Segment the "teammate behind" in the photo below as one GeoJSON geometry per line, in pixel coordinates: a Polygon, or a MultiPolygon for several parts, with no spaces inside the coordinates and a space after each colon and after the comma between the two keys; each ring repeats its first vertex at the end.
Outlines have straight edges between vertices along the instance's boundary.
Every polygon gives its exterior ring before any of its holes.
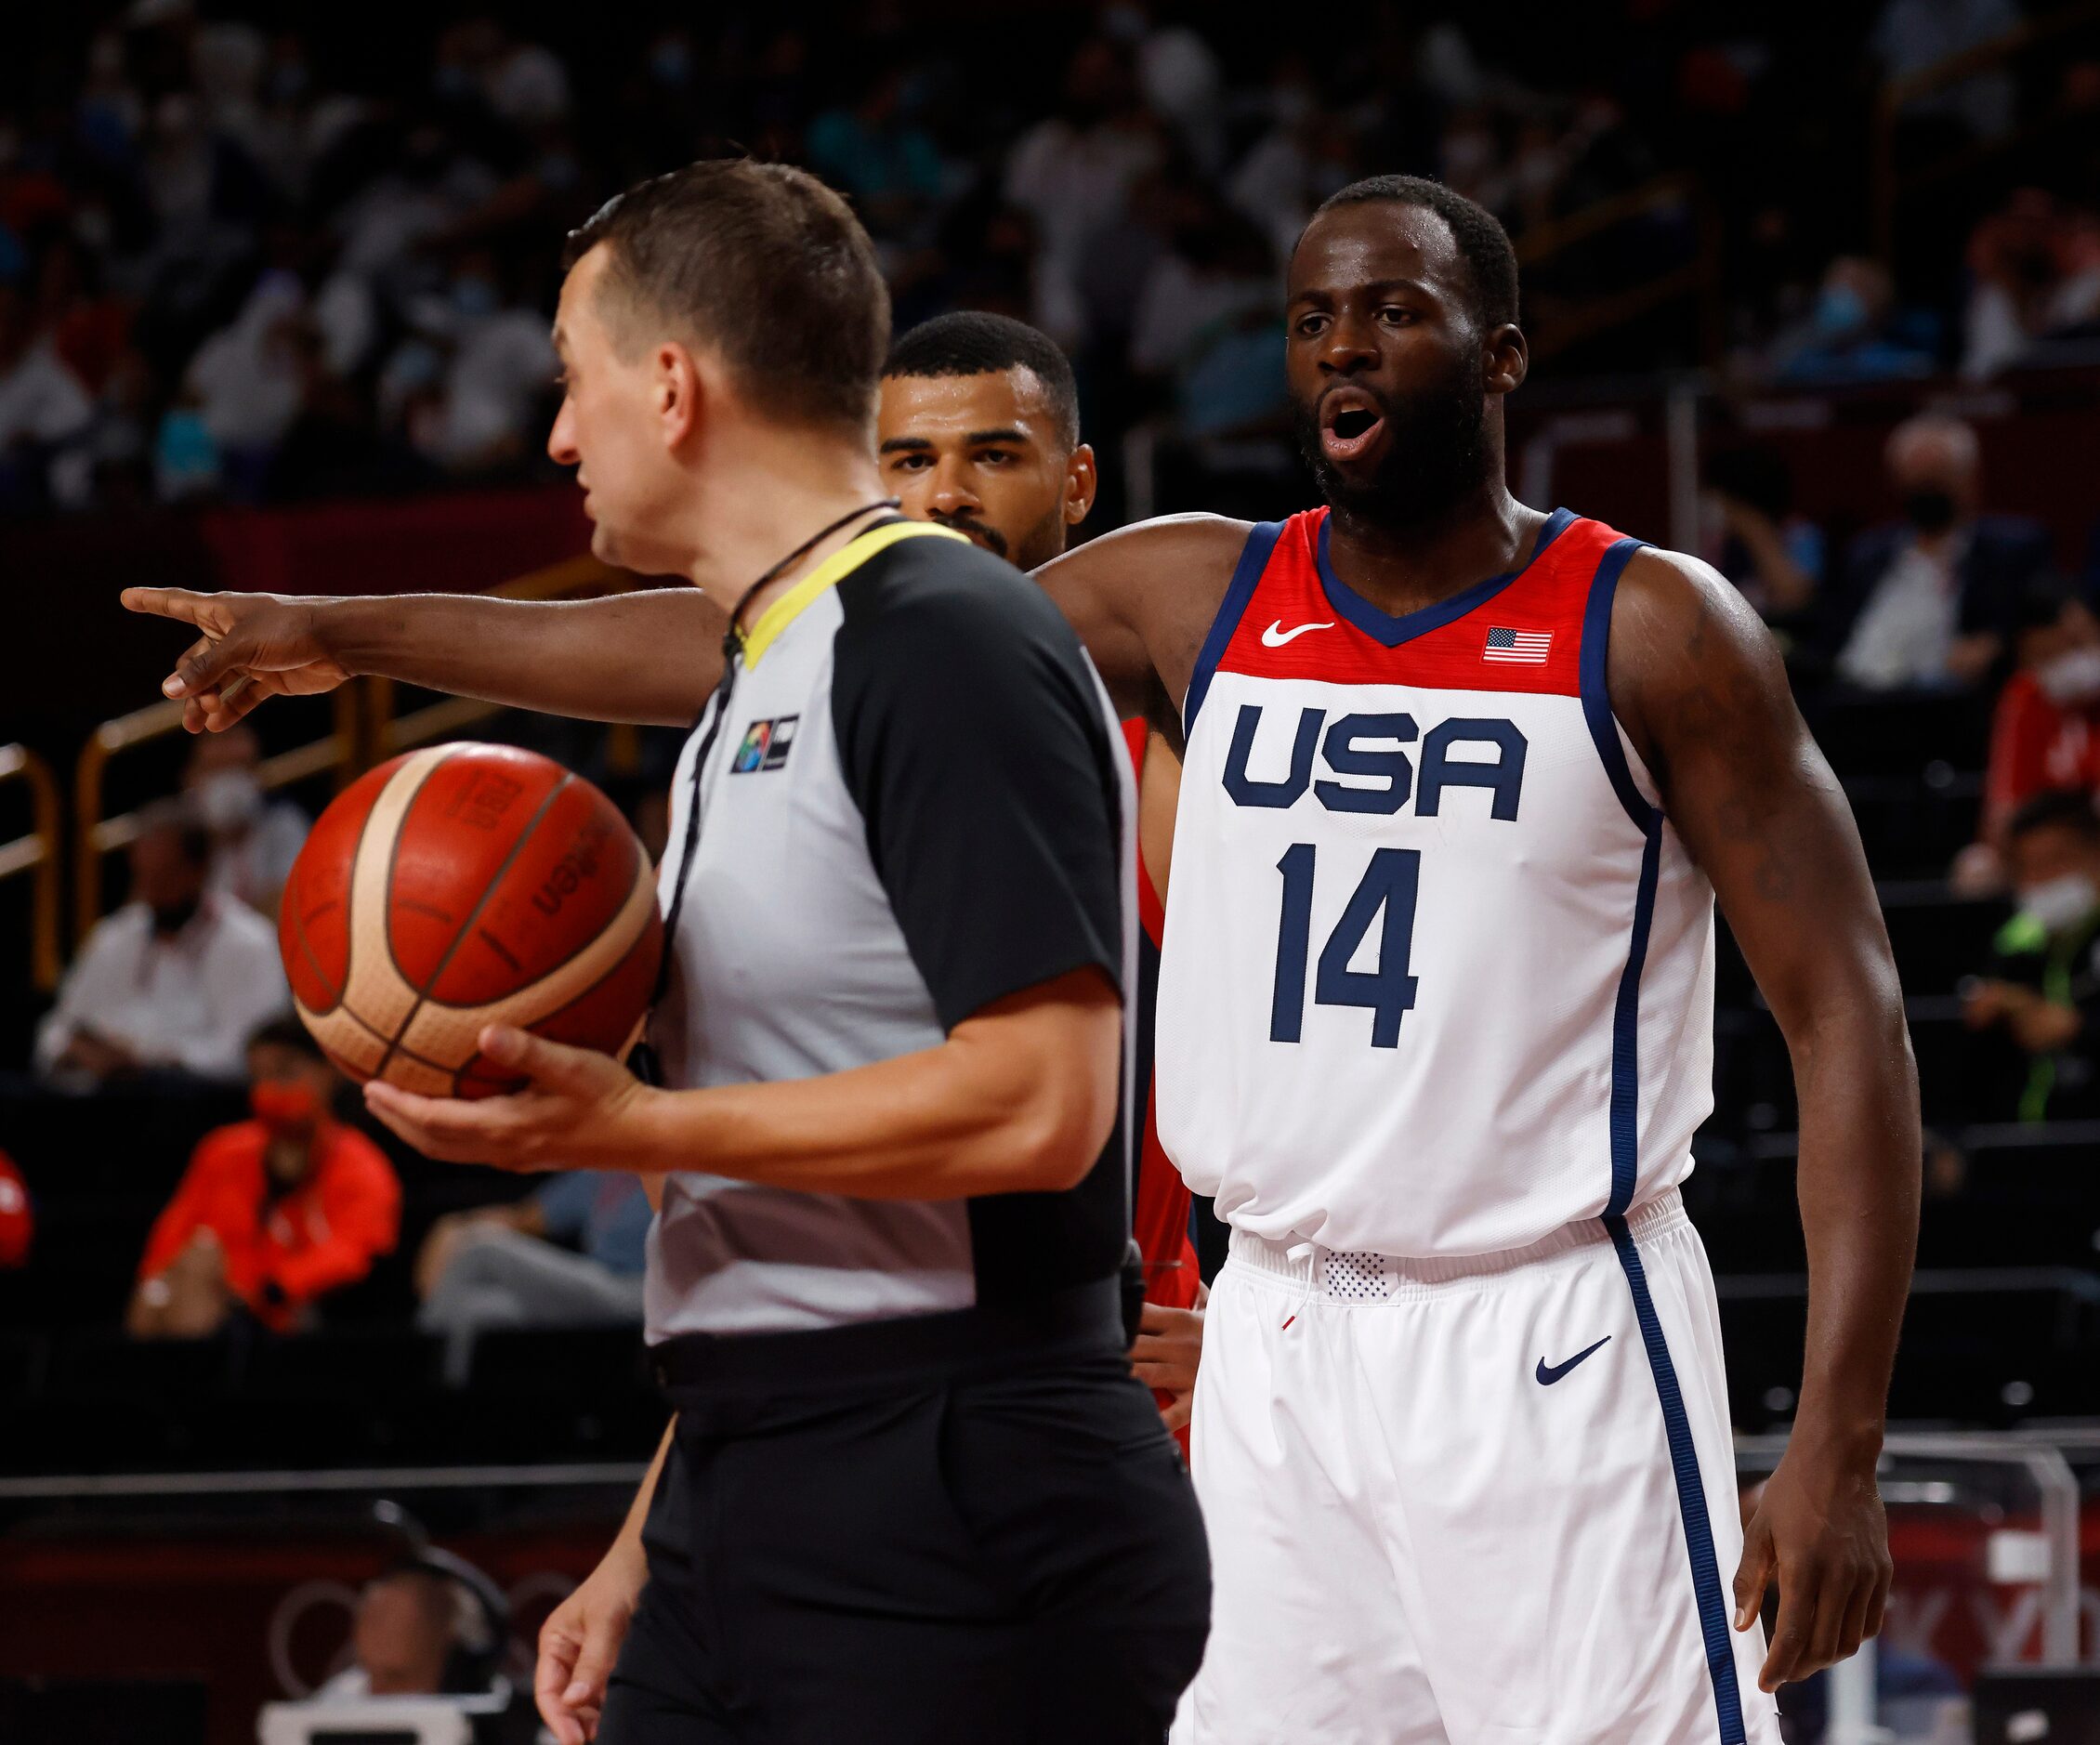
{"type": "MultiPolygon", "coordinates": [[[[878,414],[877,449],[885,480],[905,514],[950,526],[1024,569],[1034,569],[1064,552],[1070,530],[1083,523],[1095,500],[1095,453],[1082,440],[1078,390],[1069,361],[1049,336],[1007,316],[972,310],[935,317],[898,339],[886,366],[878,414]]],[[[1133,1356],[1138,1376],[1154,1388],[1169,1427],[1185,1436],[1201,1351],[1202,1290],[1195,1250],[1188,1236],[1190,1195],[1159,1143],[1151,1093],[1153,1029],[1164,886],[1180,769],[1174,747],[1140,716],[1122,723],[1138,775],[1140,959],[1137,1099],[1145,1113],[1132,1224],[1147,1265],[1147,1300],[1133,1356]]]]}

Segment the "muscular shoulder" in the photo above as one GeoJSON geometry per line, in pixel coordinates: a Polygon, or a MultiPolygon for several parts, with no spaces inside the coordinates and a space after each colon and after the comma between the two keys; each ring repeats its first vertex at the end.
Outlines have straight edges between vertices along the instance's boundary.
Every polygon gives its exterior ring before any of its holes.
{"type": "Polygon", "coordinates": [[[1614,597],[1609,642],[1609,689],[1615,712],[1650,768],[1662,781],[1674,745],[1700,735],[1729,739],[1751,718],[1764,718],[1790,696],[1787,678],[1772,636],[1740,593],[1710,565],[1682,553],[1645,547],[1627,563],[1614,597]]]}
{"type": "Polygon", "coordinates": [[[1254,524],[1227,517],[1193,512],[1157,517],[1103,534],[1036,572],[1042,577],[1070,565],[1133,561],[1175,561],[1209,566],[1223,563],[1228,576],[1254,524]]]}
{"type": "Polygon", "coordinates": [[[1253,526],[1245,521],[1201,513],[1156,518],[1099,537],[1035,571],[1035,579],[1076,627],[1121,706],[1133,714],[1144,706],[1147,682],[1155,676],[1178,708],[1201,643],[1222,602],[1253,526]]]}

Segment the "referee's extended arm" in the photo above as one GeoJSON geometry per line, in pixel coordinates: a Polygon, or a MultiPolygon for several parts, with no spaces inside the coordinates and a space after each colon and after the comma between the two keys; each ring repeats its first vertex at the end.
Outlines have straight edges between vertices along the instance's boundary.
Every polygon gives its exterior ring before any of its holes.
{"type": "Polygon", "coordinates": [[[481,1037],[484,1055],[531,1078],[531,1088],[513,1096],[471,1102],[423,1097],[378,1082],[366,1085],[367,1104],[380,1120],[427,1157],[529,1171],[580,1167],[642,1172],[689,1171],[871,1199],[947,1200],[991,1193],[1062,1190],[1079,1182],[1096,1161],[1119,1114],[1120,998],[1099,968],[1080,968],[991,1004],[955,1025],[940,1045],[821,1077],[679,1091],[647,1088],[611,1058],[493,1026],[481,1037]]]}

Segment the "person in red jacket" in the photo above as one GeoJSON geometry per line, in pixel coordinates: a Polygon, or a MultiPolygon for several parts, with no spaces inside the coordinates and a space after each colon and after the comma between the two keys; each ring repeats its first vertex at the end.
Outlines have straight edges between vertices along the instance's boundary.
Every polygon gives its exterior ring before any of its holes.
{"type": "MultiPolygon", "coordinates": [[[[1081,440],[1076,386],[1069,361],[1048,337],[1010,317],[972,311],[938,316],[899,337],[886,369],[878,409],[878,454],[886,483],[907,516],[940,521],[1023,570],[1032,570],[1065,551],[1069,531],[1086,518],[1097,488],[1094,451],[1081,440]]],[[[1132,1226],[1146,1265],[1146,1302],[1132,1358],[1136,1375],[1153,1388],[1168,1426],[1185,1438],[1201,1351],[1203,1288],[1188,1230],[1191,1197],[1160,1144],[1149,1095],[1153,995],[1179,775],[1178,726],[1162,696],[1161,713],[1173,739],[1140,716],[1123,723],[1139,786],[1141,978],[1137,1005],[1140,1092],[1145,1111],[1132,1226]]]]}
{"type": "Polygon", "coordinates": [[[2100,792],[2100,621],[2073,584],[2046,575],[2031,584],[2021,598],[2017,625],[2018,665],[1995,703],[1979,838],[1958,857],[1953,874],[1957,887],[1969,894],[1995,894],[2007,884],[2006,826],[2018,808],[2040,793],[2070,789],[2100,792]]]}
{"type": "Polygon", "coordinates": [[[253,1119],[213,1131],[199,1143],[181,1184],[157,1221],[147,1244],[125,1324],[136,1337],[205,1337],[220,1330],[234,1313],[243,1310],[273,1332],[295,1332],[320,1296],[362,1278],[398,1240],[400,1193],[392,1167],[370,1138],[331,1119],[335,1074],[296,1019],[285,1018],[257,1030],[247,1048],[253,1119]]]}

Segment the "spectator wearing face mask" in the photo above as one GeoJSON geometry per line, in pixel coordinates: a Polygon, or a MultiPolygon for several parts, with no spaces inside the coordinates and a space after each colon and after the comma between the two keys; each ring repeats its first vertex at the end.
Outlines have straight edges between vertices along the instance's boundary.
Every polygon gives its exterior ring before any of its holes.
{"type": "Polygon", "coordinates": [[[2028,799],[2007,822],[2005,851],[2018,908],[1998,935],[1990,973],[1963,989],[1964,1017],[1972,1030],[2001,1031],[2029,1061],[2017,1115],[2024,1121],[2091,1117],[2100,1107],[2100,817],[2085,790],[2050,791],[2028,799]]]}
{"type": "Polygon", "coordinates": [[[130,849],[132,899],[91,931],[61,984],[56,1004],[38,1028],[33,1056],[39,1074],[66,1089],[93,1089],[115,1080],[156,1072],[237,1082],[243,1074],[245,1040],[257,1026],[288,1010],[288,993],[272,927],[249,909],[206,889],[212,837],[186,806],[171,803],[149,811],[130,849]]]}
{"type": "Polygon", "coordinates": [[[280,895],[311,825],[304,813],[289,802],[269,800],[258,778],[262,749],[253,730],[243,724],[217,734],[201,735],[194,741],[181,778],[185,794],[213,840],[205,888],[239,900],[265,916],[275,917],[280,895]]]}
{"type": "Polygon", "coordinates": [[[2035,795],[2054,789],[2100,793],[2100,620],[2073,587],[2053,575],[2031,584],[2022,596],[2015,636],[2017,668],[2000,695],[1993,716],[1981,833],[1956,863],[1957,886],[1973,895],[2002,888],[2006,827],[2018,807],[2035,795]]]}
{"type": "Polygon", "coordinates": [[[1904,511],[1902,522],[1870,530],[1854,544],[1843,586],[1833,600],[1839,676],[1864,689],[1974,687],[2007,653],[2015,610],[2024,590],[2048,565],[2050,549],[2046,531],[2031,520],[1980,513],[1979,445],[1973,426],[1951,416],[1928,413],[1911,418],[1890,434],[1885,453],[1888,477],[1904,511]]]}
{"type": "Polygon", "coordinates": [[[373,1141],[331,1118],[335,1073],[297,1020],[286,1017],[259,1029],[247,1046],[252,1119],[210,1133],[198,1146],[180,1186],[152,1228],[125,1323],[138,1338],[210,1336],[243,1310],[274,1332],[292,1332],[323,1294],[361,1279],[398,1239],[400,1190],[391,1167],[373,1141]]]}
{"type": "Polygon", "coordinates": [[[1792,383],[1841,383],[1876,381],[1931,374],[1937,364],[1930,332],[1896,308],[1893,282],[1886,269],[1865,257],[1847,256],[1836,257],[1826,269],[1816,296],[1805,317],[1776,339],[1766,363],[1774,379],[1792,383]]]}

